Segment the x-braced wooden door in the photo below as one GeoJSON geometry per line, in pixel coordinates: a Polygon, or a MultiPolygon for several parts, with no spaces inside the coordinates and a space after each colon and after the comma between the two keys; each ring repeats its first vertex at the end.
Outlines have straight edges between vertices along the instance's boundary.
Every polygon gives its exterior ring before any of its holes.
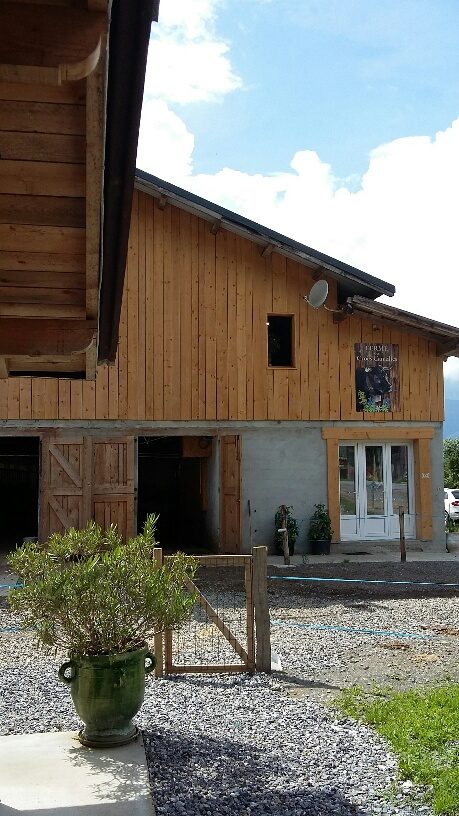
{"type": "Polygon", "coordinates": [[[135,439],[131,437],[112,439],[96,439],[86,436],[71,438],[46,436],[42,441],[42,457],[40,503],[40,539],[45,540],[52,532],[61,532],[72,527],[84,527],[92,517],[104,528],[115,522],[124,539],[135,533],[135,439]]]}

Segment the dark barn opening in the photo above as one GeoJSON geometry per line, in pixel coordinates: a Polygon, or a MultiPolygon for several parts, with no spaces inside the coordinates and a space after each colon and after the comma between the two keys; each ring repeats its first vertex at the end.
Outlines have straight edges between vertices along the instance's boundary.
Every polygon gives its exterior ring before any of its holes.
{"type": "Polygon", "coordinates": [[[39,475],[40,447],[40,441],[38,437],[0,437],[0,482],[2,515],[0,530],[0,548],[3,552],[11,550],[26,537],[38,537],[39,475]]]}
{"type": "Polygon", "coordinates": [[[160,546],[167,550],[180,550],[190,552],[201,552],[206,549],[205,517],[207,498],[207,460],[201,457],[184,455],[183,437],[140,437],[138,441],[138,488],[137,527],[141,530],[146,517],[150,513],[158,514],[157,537],[160,546]]]}

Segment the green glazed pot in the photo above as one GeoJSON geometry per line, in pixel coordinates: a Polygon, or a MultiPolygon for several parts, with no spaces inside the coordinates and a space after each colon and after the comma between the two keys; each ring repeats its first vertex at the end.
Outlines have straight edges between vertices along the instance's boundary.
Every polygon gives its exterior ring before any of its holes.
{"type": "Polygon", "coordinates": [[[151,672],[155,665],[154,655],[145,647],[135,651],[119,654],[95,656],[82,656],[74,655],[60,667],[58,674],[60,680],[70,686],[72,697],[77,713],[85,725],[78,735],[81,743],[90,747],[109,747],[127,744],[137,737],[138,731],[132,720],[139,710],[144,699],[145,675],[151,672]]]}

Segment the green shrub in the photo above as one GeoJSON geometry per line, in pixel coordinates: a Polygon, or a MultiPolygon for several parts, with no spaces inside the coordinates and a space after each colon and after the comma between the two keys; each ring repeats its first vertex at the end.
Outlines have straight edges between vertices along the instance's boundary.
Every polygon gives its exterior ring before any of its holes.
{"type": "Polygon", "coordinates": [[[331,541],[333,534],[331,524],[331,520],[327,510],[323,504],[316,504],[314,512],[311,517],[308,535],[308,541],[331,541]]]}
{"type": "Polygon", "coordinates": [[[180,553],[161,566],[153,558],[156,517],[148,516],[143,532],[124,545],[115,525],[104,531],[92,521],[85,529],[53,534],[44,546],[36,543],[27,543],[18,548],[9,559],[10,566],[21,578],[24,587],[12,589],[8,598],[11,609],[19,615],[24,625],[34,630],[39,644],[45,648],[64,648],[72,655],[96,655],[118,653],[137,649],[157,632],[180,626],[191,614],[196,598],[185,587],[187,581],[193,578],[196,562],[180,553]]]}

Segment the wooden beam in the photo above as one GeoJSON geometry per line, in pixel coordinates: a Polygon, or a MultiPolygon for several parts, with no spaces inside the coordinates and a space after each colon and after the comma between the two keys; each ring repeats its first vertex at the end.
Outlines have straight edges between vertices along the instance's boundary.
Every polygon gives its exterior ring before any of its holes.
{"type": "Polygon", "coordinates": [[[159,199],[157,201],[157,205],[160,210],[164,210],[168,202],[167,199],[168,198],[164,195],[160,195],[159,199]]]}
{"type": "Polygon", "coordinates": [[[100,35],[107,27],[107,15],[82,8],[53,6],[48,4],[36,5],[8,2],[1,2],[0,7],[0,30],[2,34],[0,45],[0,62],[13,65],[57,67],[61,64],[78,62],[86,59],[88,54],[93,52],[97,45],[100,35]]]}
{"type": "Polygon", "coordinates": [[[312,276],[312,280],[316,281],[322,278],[323,276],[327,271],[323,266],[319,267],[313,271],[312,276]]]}
{"type": "Polygon", "coordinates": [[[96,379],[97,361],[97,351],[96,336],[92,343],[86,352],[85,359],[85,365],[86,379],[89,381],[93,381],[96,379]]]}
{"type": "Polygon", "coordinates": [[[17,84],[58,85],[70,81],[78,81],[87,77],[94,71],[100,58],[101,48],[100,38],[98,43],[91,53],[85,58],[76,62],[62,63],[55,67],[36,65],[0,64],[0,82],[17,84]]]}
{"type": "Polygon", "coordinates": [[[375,439],[373,440],[398,439],[410,440],[417,439],[432,439],[435,433],[434,429],[429,427],[417,427],[410,425],[403,427],[382,427],[379,425],[370,426],[366,421],[364,426],[356,427],[344,427],[340,426],[326,427],[322,428],[322,439],[350,440],[358,440],[375,439]]]}
{"type": "Polygon", "coordinates": [[[0,357],[0,379],[4,379],[8,378],[9,370],[9,366],[8,362],[4,356],[0,357]]]}
{"type": "Polygon", "coordinates": [[[330,437],[325,437],[327,445],[327,483],[328,511],[330,516],[333,536],[333,542],[340,542],[340,517],[339,494],[339,444],[338,439],[330,437]]]}
{"type": "Polygon", "coordinates": [[[0,317],[0,356],[51,356],[56,355],[63,356],[85,352],[92,343],[96,331],[97,325],[95,320],[28,318],[0,317]]]}
{"type": "Polygon", "coordinates": [[[437,343],[437,356],[442,357],[451,356],[449,355],[455,356],[459,351],[459,338],[457,338],[445,343],[437,343]]]}
{"type": "Polygon", "coordinates": [[[80,164],[72,164],[26,161],[13,161],[5,160],[0,162],[0,190],[6,194],[19,194],[41,196],[85,197],[85,173],[84,166],[80,164]]]}
{"type": "Polygon", "coordinates": [[[210,230],[211,234],[215,235],[220,231],[222,224],[222,220],[220,219],[216,219],[211,225],[210,230]]]}
{"type": "Polygon", "coordinates": [[[261,252],[261,256],[263,257],[267,257],[271,255],[274,249],[274,245],[269,243],[265,245],[261,252]]]}
{"type": "MultiPolygon", "coordinates": [[[[100,59],[97,70],[88,77],[87,82],[86,113],[86,313],[88,318],[96,318],[98,313],[99,276],[100,272],[101,218],[101,209],[103,174],[104,95],[105,69],[105,46],[103,50],[104,57],[100,59]]],[[[95,377],[95,367],[93,373],[95,377]]]]}
{"type": "Polygon", "coordinates": [[[44,196],[36,196],[0,194],[0,223],[45,226],[70,227],[84,228],[86,223],[85,212],[85,198],[79,198],[44,196]]]}

